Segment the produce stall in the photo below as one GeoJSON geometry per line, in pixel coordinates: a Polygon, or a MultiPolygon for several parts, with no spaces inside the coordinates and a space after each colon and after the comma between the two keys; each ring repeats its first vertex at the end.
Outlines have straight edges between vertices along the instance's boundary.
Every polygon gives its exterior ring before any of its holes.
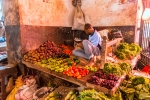
{"type": "MultiPolygon", "coordinates": [[[[137,61],[139,58],[140,47],[139,46],[135,44],[121,43],[119,42],[123,39],[121,38],[115,39],[111,41],[107,41],[105,36],[103,39],[104,39],[102,43],[102,52],[103,52],[100,59],[99,58],[100,65],[94,66],[90,66],[82,65],[80,64],[80,60],[78,58],[71,55],[73,48],[68,47],[64,45],[57,45],[53,42],[49,41],[44,42],[44,44],[40,45],[39,48],[30,51],[24,54],[24,57],[22,62],[26,65],[26,67],[40,71],[59,78],[75,84],[82,87],[87,88],[95,89],[96,90],[112,96],[115,94],[118,89],[118,88],[128,73],[130,73],[135,66],[137,61]],[[115,55],[115,59],[114,61],[112,60],[108,60],[108,55],[107,48],[112,46],[114,45],[117,44],[116,50],[114,55],[115,55]]],[[[110,58],[114,59],[114,56],[110,58]]]]}

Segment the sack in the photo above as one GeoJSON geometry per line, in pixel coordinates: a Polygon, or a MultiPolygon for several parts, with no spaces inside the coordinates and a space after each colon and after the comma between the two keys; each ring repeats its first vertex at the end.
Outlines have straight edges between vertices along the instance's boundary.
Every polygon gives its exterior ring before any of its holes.
{"type": "Polygon", "coordinates": [[[114,29],[115,30],[111,30],[108,35],[108,39],[111,40],[112,40],[116,38],[123,38],[121,31],[114,29]]]}
{"type": "Polygon", "coordinates": [[[27,72],[25,76],[23,76],[23,79],[25,83],[26,81],[26,80],[34,78],[36,81],[36,83],[39,87],[40,85],[40,80],[39,75],[36,75],[33,70],[34,69],[28,68],[27,67],[27,72]],[[29,73],[30,73],[30,74],[29,75],[29,73]]]}
{"type": "Polygon", "coordinates": [[[19,76],[15,82],[15,87],[14,88],[7,97],[6,100],[15,100],[15,95],[19,87],[21,87],[23,85],[22,76],[19,76]]]}
{"type": "Polygon", "coordinates": [[[26,84],[20,87],[19,88],[15,95],[15,99],[18,100],[32,100],[33,98],[33,94],[36,90],[37,89],[36,80],[33,78],[27,80],[26,78],[26,84]]]}
{"type": "Polygon", "coordinates": [[[84,15],[79,4],[77,2],[77,4],[74,17],[73,23],[72,30],[84,30],[85,21],[84,16],[84,15]]]}

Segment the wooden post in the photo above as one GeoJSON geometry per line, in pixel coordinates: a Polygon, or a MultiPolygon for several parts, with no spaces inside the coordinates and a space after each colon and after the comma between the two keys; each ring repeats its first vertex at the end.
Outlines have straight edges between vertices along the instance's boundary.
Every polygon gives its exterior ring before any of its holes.
{"type": "Polygon", "coordinates": [[[105,36],[103,36],[102,45],[101,58],[101,65],[100,69],[103,69],[104,67],[105,62],[106,62],[107,48],[107,37],[105,36]]]}

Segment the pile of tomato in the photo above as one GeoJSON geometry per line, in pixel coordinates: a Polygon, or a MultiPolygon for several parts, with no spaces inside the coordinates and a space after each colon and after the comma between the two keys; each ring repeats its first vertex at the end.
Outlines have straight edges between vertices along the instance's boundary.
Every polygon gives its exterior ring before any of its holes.
{"type": "Polygon", "coordinates": [[[64,53],[68,55],[71,55],[72,53],[72,49],[73,51],[74,47],[64,45],[63,43],[61,46],[61,48],[62,48],[64,53]]]}
{"type": "Polygon", "coordinates": [[[86,68],[79,67],[73,66],[71,66],[66,69],[68,70],[66,70],[62,73],[68,76],[70,76],[76,78],[80,78],[86,76],[89,72],[90,71],[86,68]]]}

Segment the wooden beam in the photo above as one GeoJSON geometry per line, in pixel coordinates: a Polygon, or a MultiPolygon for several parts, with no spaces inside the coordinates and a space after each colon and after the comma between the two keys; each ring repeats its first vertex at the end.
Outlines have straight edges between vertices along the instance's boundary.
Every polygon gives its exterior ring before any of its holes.
{"type": "Polygon", "coordinates": [[[92,75],[94,74],[91,72],[87,75],[86,76],[79,79],[74,78],[63,74],[61,73],[56,72],[48,69],[41,66],[35,65],[31,63],[23,61],[21,62],[26,65],[26,67],[34,69],[48,74],[56,77],[70,82],[83,87],[86,87],[86,82],[88,78],[92,75]]]}

